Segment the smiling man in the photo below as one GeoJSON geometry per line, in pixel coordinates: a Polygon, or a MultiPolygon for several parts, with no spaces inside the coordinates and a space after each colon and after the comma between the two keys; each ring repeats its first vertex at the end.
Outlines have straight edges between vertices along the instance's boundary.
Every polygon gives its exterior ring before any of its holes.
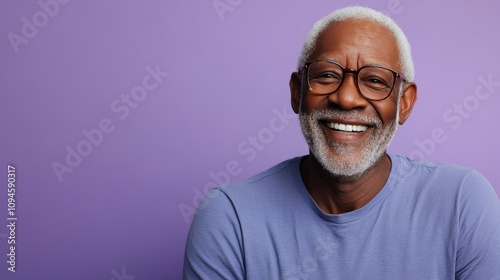
{"type": "Polygon", "coordinates": [[[484,177],[472,169],[446,164],[412,160],[403,156],[387,154],[387,148],[398,126],[406,122],[417,99],[417,87],[413,80],[414,72],[409,43],[401,30],[389,17],[368,8],[348,7],[334,12],[317,22],[309,34],[299,59],[298,70],[292,74],[290,82],[292,108],[299,116],[301,127],[310,150],[309,155],[288,160],[247,180],[216,188],[199,207],[188,236],[184,268],[184,279],[500,279],[500,203],[492,187],[484,177]]]}

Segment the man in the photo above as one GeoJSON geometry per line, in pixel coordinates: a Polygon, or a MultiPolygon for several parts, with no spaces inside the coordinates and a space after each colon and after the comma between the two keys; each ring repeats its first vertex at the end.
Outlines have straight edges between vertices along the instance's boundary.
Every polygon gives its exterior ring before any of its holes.
{"type": "Polygon", "coordinates": [[[199,207],[191,227],[187,243],[184,270],[184,279],[500,279],[500,202],[488,181],[474,170],[451,165],[412,160],[406,157],[386,154],[386,150],[399,124],[403,124],[408,119],[417,98],[417,87],[413,80],[413,65],[408,41],[398,26],[389,18],[369,8],[349,7],[334,12],[316,23],[309,35],[299,59],[298,71],[292,74],[290,82],[292,108],[299,116],[302,129],[310,150],[309,155],[288,160],[247,180],[216,188],[199,207]]]}

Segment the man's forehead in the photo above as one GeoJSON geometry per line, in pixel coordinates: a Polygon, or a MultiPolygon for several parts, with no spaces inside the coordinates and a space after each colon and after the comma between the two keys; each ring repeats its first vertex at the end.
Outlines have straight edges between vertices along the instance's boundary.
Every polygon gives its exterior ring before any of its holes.
{"type": "Polygon", "coordinates": [[[346,20],[330,22],[326,27],[318,36],[318,40],[322,40],[326,36],[333,36],[344,35],[347,37],[352,37],[359,36],[360,33],[368,35],[373,38],[384,37],[391,37],[393,43],[396,43],[395,37],[389,29],[381,24],[373,20],[367,19],[344,19],[346,20]]]}
{"type": "MultiPolygon", "coordinates": [[[[379,23],[372,20],[358,19],[350,19],[342,21],[332,22],[317,36],[316,46],[308,60],[327,58],[331,52],[339,55],[352,58],[356,56],[362,63],[366,58],[366,62],[372,64],[380,63],[387,67],[396,67],[399,53],[395,36],[389,29],[379,23]]],[[[344,57],[332,57],[332,59],[340,60],[344,59],[344,57]]]]}

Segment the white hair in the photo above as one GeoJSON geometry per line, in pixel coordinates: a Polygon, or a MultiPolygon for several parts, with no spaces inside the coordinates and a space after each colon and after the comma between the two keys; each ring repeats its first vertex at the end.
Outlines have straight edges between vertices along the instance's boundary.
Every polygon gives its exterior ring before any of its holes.
{"type": "Polygon", "coordinates": [[[305,63],[314,50],[319,36],[332,22],[341,22],[350,19],[367,20],[371,20],[387,28],[394,36],[396,40],[399,52],[399,60],[401,70],[407,81],[412,81],[414,78],[414,67],[411,52],[411,48],[407,38],[399,26],[389,17],[380,12],[367,7],[357,6],[351,6],[334,11],[316,22],[310,31],[302,49],[298,62],[298,69],[300,69],[305,63]]]}

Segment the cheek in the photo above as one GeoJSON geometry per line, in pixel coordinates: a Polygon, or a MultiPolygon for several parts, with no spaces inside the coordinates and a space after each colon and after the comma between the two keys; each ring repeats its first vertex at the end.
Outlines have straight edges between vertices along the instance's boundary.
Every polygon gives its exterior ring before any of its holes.
{"type": "Polygon", "coordinates": [[[307,93],[306,94],[303,98],[301,103],[302,107],[302,110],[307,113],[312,111],[316,109],[326,109],[327,103],[327,98],[323,96],[317,96],[307,93]]]}
{"type": "Polygon", "coordinates": [[[398,114],[397,109],[397,100],[388,99],[375,104],[373,104],[376,111],[380,119],[382,120],[383,124],[387,124],[391,122],[396,120],[398,114]]]}

